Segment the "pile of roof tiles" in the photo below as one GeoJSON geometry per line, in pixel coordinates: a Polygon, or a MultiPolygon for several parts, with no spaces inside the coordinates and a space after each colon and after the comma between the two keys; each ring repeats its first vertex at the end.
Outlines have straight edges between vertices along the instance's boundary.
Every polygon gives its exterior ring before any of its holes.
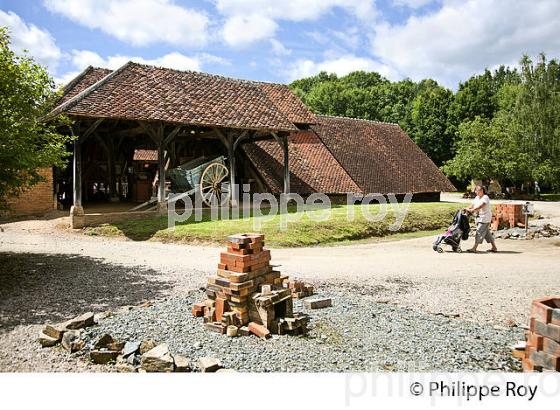
{"type": "Polygon", "coordinates": [[[527,339],[526,346],[522,363],[524,371],[560,371],[560,297],[546,297],[533,301],[531,311],[530,328],[526,335],[527,339]]]}
{"type": "Polygon", "coordinates": [[[216,276],[209,278],[206,293],[208,299],[193,306],[192,312],[195,317],[204,317],[205,326],[208,330],[231,336],[254,334],[262,338],[268,338],[272,334],[301,334],[307,331],[308,315],[293,313],[293,301],[292,290],[288,286],[288,277],[273,269],[270,263],[270,251],[264,248],[264,235],[254,234],[237,234],[228,237],[227,251],[221,253],[216,276]]]}

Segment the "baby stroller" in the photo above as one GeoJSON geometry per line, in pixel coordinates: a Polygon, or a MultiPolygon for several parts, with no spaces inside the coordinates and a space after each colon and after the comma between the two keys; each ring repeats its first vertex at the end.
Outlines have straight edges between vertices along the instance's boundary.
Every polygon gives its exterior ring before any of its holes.
{"type": "Polygon", "coordinates": [[[469,238],[470,227],[467,215],[460,209],[455,215],[452,221],[452,223],[444,234],[438,235],[433,245],[433,250],[439,253],[443,252],[441,245],[444,244],[451,246],[454,252],[462,252],[460,245],[461,240],[465,240],[469,238]]]}

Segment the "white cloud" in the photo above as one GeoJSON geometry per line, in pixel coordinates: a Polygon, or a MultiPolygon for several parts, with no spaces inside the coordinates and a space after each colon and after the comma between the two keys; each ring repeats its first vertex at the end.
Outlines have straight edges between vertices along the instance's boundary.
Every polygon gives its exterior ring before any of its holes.
{"type": "Polygon", "coordinates": [[[89,28],[98,29],[121,40],[137,46],[142,46],[157,43],[166,43],[181,46],[201,46],[207,41],[207,35],[208,17],[203,13],[198,11],[185,8],[175,4],[170,0],[44,0],[45,6],[52,12],[61,14],[74,21],[89,28]]]}
{"type": "Polygon", "coordinates": [[[271,39],[270,42],[272,49],[273,54],[277,56],[287,56],[291,54],[292,52],[293,51],[287,48],[279,41],[275,39],[271,39]]]}
{"type": "Polygon", "coordinates": [[[149,59],[137,56],[114,55],[104,58],[94,51],[86,50],[72,50],[70,60],[73,69],[56,79],[56,82],[60,84],[66,84],[88,66],[108,68],[113,70],[118,68],[127,62],[131,61],[143,64],[152,65],[180,70],[187,70],[200,71],[202,66],[207,63],[222,64],[226,65],[231,63],[228,60],[205,53],[197,54],[193,56],[187,56],[177,52],[169,53],[157,58],[149,59]]]}
{"type": "Polygon", "coordinates": [[[322,71],[329,73],[334,73],[340,76],[348,75],[351,72],[360,70],[367,71],[375,71],[390,79],[397,79],[397,74],[390,68],[371,59],[348,54],[349,55],[340,56],[336,58],[326,59],[320,62],[315,62],[309,59],[304,59],[296,61],[290,65],[288,69],[284,72],[287,81],[292,81],[298,79],[315,75],[322,71]]]}
{"type": "Polygon", "coordinates": [[[518,60],[524,52],[533,55],[541,51],[547,52],[551,57],[557,57],[560,49],[560,37],[558,33],[560,10],[560,2],[556,0],[521,0],[514,2],[507,0],[472,0],[468,2],[453,0],[447,0],[438,11],[419,17],[411,17],[402,25],[381,24],[377,27],[372,39],[373,53],[385,64],[397,71],[403,76],[408,76],[416,80],[427,77],[432,77],[453,88],[458,82],[485,68],[518,60]]]}
{"type": "Polygon", "coordinates": [[[352,27],[345,31],[336,31],[334,30],[330,31],[333,37],[340,41],[343,45],[351,49],[355,49],[359,46],[360,42],[360,33],[357,27],[352,27]]]}
{"type": "Polygon", "coordinates": [[[347,11],[360,18],[371,18],[376,15],[375,0],[285,0],[281,1],[259,0],[215,0],[216,7],[223,15],[244,15],[257,12],[262,15],[275,19],[280,19],[290,21],[296,21],[315,20],[334,8],[339,8],[347,11]]]}
{"type": "Polygon", "coordinates": [[[392,0],[393,4],[397,6],[405,6],[410,8],[415,9],[421,8],[429,4],[434,3],[440,0],[392,0]]]}
{"type": "Polygon", "coordinates": [[[228,44],[236,46],[245,46],[260,40],[269,39],[274,36],[278,27],[277,20],[299,22],[316,20],[325,14],[337,8],[344,10],[362,21],[373,22],[377,15],[374,0],[285,0],[281,1],[259,0],[214,0],[218,11],[227,18],[222,32],[224,39],[228,44]]]}
{"type": "Polygon", "coordinates": [[[83,69],[90,65],[104,68],[115,69],[130,61],[139,63],[164,67],[182,70],[192,70],[199,71],[201,67],[201,61],[195,57],[189,57],[177,52],[173,52],[154,59],[147,59],[137,56],[115,55],[104,58],[92,51],[86,50],[73,50],[71,60],[74,67],[78,69],[83,69]]]}
{"type": "Polygon", "coordinates": [[[233,16],[226,21],[223,30],[223,39],[230,45],[236,47],[241,47],[246,46],[256,41],[269,38],[273,36],[277,28],[277,25],[274,20],[257,14],[243,15],[245,16],[239,15],[233,16]]]}
{"type": "Polygon", "coordinates": [[[48,31],[39,28],[33,24],[26,24],[16,13],[0,11],[0,26],[8,26],[13,50],[20,54],[25,50],[29,50],[29,55],[33,57],[35,61],[48,67],[51,71],[55,70],[62,56],[62,52],[55,43],[54,39],[48,31]]]}

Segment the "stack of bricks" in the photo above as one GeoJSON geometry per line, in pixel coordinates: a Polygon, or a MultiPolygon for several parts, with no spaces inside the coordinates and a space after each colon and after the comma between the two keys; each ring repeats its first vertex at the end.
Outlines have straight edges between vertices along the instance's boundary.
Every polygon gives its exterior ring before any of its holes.
{"type": "Polygon", "coordinates": [[[306,332],[307,316],[293,313],[292,290],[284,287],[283,283],[287,281],[287,277],[282,277],[279,271],[273,270],[270,264],[270,251],[264,248],[264,236],[257,234],[237,234],[228,237],[227,251],[221,253],[216,276],[209,278],[206,293],[208,299],[193,306],[192,310],[193,316],[204,317],[205,326],[209,330],[232,336],[254,334],[264,338],[269,337],[271,333],[282,334],[298,334],[306,332]]]}
{"type": "Polygon", "coordinates": [[[314,295],[314,289],[312,285],[299,280],[290,280],[282,278],[284,286],[289,288],[292,293],[292,297],[295,299],[299,299],[314,295]]]}
{"type": "Polygon", "coordinates": [[[547,297],[533,301],[531,310],[530,329],[526,334],[527,341],[525,351],[525,356],[522,361],[524,371],[530,372],[537,371],[560,371],[560,297],[547,297]]]}
{"type": "Polygon", "coordinates": [[[494,207],[492,220],[491,224],[491,228],[494,230],[517,227],[524,227],[524,216],[522,210],[523,204],[518,204],[504,203],[502,204],[496,204],[494,207]]]}

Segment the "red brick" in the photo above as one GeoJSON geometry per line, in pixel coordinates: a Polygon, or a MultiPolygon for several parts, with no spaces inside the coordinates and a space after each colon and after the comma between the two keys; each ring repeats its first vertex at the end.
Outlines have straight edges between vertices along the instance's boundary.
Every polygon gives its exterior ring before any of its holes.
{"type": "Polygon", "coordinates": [[[248,325],[249,331],[257,336],[262,338],[265,339],[271,337],[270,332],[265,326],[258,324],[254,322],[250,322],[248,325]]]}
{"type": "Polygon", "coordinates": [[[543,323],[550,323],[552,316],[552,308],[549,307],[543,304],[540,299],[532,302],[531,309],[531,318],[534,318],[539,321],[543,323]]]}
{"type": "Polygon", "coordinates": [[[215,303],[216,315],[216,321],[221,321],[223,313],[227,311],[228,311],[228,307],[227,300],[221,297],[216,299],[215,303]]]}
{"type": "Polygon", "coordinates": [[[560,343],[557,342],[551,339],[544,337],[543,336],[542,341],[541,349],[537,349],[537,350],[541,350],[547,353],[548,354],[558,357],[560,357],[560,343]]]}
{"type": "Polygon", "coordinates": [[[256,252],[258,252],[262,251],[264,246],[264,242],[259,242],[261,243],[253,243],[247,244],[248,249],[250,249],[256,252]]]}
{"type": "Polygon", "coordinates": [[[554,340],[555,341],[560,343],[560,326],[552,324],[546,324],[532,318],[531,321],[531,331],[535,332],[540,335],[554,340]]]}
{"type": "Polygon", "coordinates": [[[204,315],[204,310],[206,306],[202,303],[195,303],[192,308],[192,312],[193,316],[198,317],[203,317],[204,315]]]}
{"type": "Polygon", "coordinates": [[[6,214],[15,215],[42,215],[54,209],[54,199],[53,176],[53,172],[52,168],[42,168],[37,170],[38,174],[46,180],[37,184],[29,188],[16,197],[9,197],[6,199],[8,209],[6,214]]]}
{"type": "Polygon", "coordinates": [[[532,372],[534,371],[534,367],[532,362],[530,359],[526,358],[522,360],[522,367],[524,372],[532,372]]]}
{"type": "Polygon", "coordinates": [[[205,329],[221,334],[225,334],[226,326],[225,326],[220,322],[208,322],[210,323],[206,323],[203,325],[207,328],[205,329]]]}
{"type": "Polygon", "coordinates": [[[531,349],[531,352],[529,357],[532,362],[534,366],[540,366],[547,369],[553,370],[560,371],[560,357],[555,356],[542,352],[531,349]]]}
{"type": "Polygon", "coordinates": [[[543,336],[537,334],[533,332],[529,332],[527,336],[527,345],[528,345],[538,350],[542,350],[543,348],[543,336]]]}

